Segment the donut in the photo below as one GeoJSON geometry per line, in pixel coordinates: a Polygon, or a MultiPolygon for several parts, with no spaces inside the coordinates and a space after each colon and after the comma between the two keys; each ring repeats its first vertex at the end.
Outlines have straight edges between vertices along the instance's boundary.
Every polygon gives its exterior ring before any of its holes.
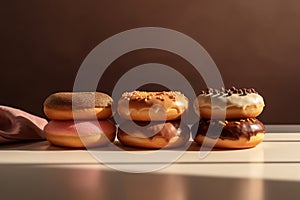
{"type": "Polygon", "coordinates": [[[206,145],[213,145],[218,148],[237,149],[241,149],[254,147],[263,141],[265,132],[265,128],[262,122],[261,122],[255,118],[248,118],[244,119],[235,120],[237,119],[221,121],[216,119],[213,120],[209,119],[201,119],[197,128],[196,124],[191,127],[192,133],[196,133],[195,139],[193,140],[199,144],[203,144],[204,140],[206,145]],[[206,135],[209,127],[211,131],[209,136],[206,135]],[[216,131],[217,128],[222,133],[216,131]]]}
{"type": "Polygon", "coordinates": [[[161,122],[152,122],[149,125],[148,122],[136,121],[135,122],[131,121],[127,121],[119,126],[118,130],[117,137],[122,145],[129,146],[152,149],[168,148],[172,148],[179,147],[185,145],[188,141],[190,137],[190,131],[189,127],[185,124],[178,121],[172,121],[163,123],[161,122]],[[136,123],[133,127],[132,123],[136,123]]]}
{"type": "Polygon", "coordinates": [[[86,147],[101,146],[109,143],[114,141],[116,134],[116,127],[110,120],[88,121],[77,121],[75,126],[75,121],[62,121],[52,120],[45,126],[44,131],[46,139],[52,144],[58,146],[78,148],[86,147]],[[98,128],[101,127],[101,129],[98,128]]]}
{"type": "Polygon", "coordinates": [[[134,92],[128,92],[124,93],[118,102],[118,106],[117,110],[120,116],[125,119],[140,121],[164,121],[175,120],[180,119],[183,114],[187,111],[188,107],[188,100],[182,93],[178,92],[171,91],[167,92],[166,91],[160,92],[132,91],[134,92]]]}
{"type": "Polygon", "coordinates": [[[225,113],[225,109],[226,109],[226,114],[225,118],[228,119],[251,118],[254,118],[261,114],[265,105],[264,102],[263,97],[256,92],[254,88],[248,89],[244,88],[240,89],[236,89],[234,86],[230,89],[226,89],[222,88],[221,90],[213,89],[209,89],[201,91],[201,93],[197,98],[194,104],[195,111],[200,117],[209,119],[211,116],[211,112],[213,108],[215,117],[216,118],[221,118],[225,113]],[[220,105],[225,105],[227,108],[221,108],[220,109],[220,105]],[[212,100],[215,104],[213,107],[211,104],[212,100]]]}
{"type": "Polygon", "coordinates": [[[44,112],[46,116],[50,119],[55,120],[73,120],[75,116],[77,119],[92,119],[96,117],[99,119],[106,119],[112,116],[112,111],[111,107],[113,100],[109,95],[99,92],[58,92],[60,93],[55,93],[46,98],[44,105],[44,112]]]}

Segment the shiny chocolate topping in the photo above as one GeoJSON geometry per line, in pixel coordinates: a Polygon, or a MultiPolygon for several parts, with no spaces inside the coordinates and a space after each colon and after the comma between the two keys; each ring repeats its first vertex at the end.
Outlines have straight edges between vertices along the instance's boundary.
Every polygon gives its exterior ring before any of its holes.
{"type": "Polygon", "coordinates": [[[215,140],[218,136],[218,132],[214,132],[214,127],[215,129],[218,125],[222,127],[222,131],[220,136],[219,137],[220,138],[222,139],[237,140],[241,137],[246,137],[249,141],[251,136],[254,136],[259,133],[265,133],[265,128],[262,122],[261,122],[255,118],[248,118],[244,119],[237,119],[221,121],[219,120],[205,119],[201,119],[199,123],[198,130],[195,130],[196,128],[195,124],[192,128],[192,132],[206,136],[208,129],[209,126],[212,126],[212,132],[208,137],[214,138],[215,140]]]}

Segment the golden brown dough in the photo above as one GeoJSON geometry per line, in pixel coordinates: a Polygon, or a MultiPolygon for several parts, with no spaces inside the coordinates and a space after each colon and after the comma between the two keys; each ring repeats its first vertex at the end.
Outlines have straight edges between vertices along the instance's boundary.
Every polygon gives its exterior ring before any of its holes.
{"type": "Polygon", "coordinates": [[[138,126],[131,126],[130,122],[126,122],[119,127],[118,131],[117,136],[120,142],[124,145],[143,148],[157,149],[164,148],[173,148],[185,145],[188,141],[190,137],[190,130],[186,124],[175,121],[171,122],[167,122],[163,123],[157,122],[152,125],[145,128],[146,123],[142,122],[135,122],[138,126]]]}
{"type": "Polygon", "coordinates": [[[73,120],[74,118],[79,119],[91,119],[95,118],[100,119],[106,119],[112,116],[112,111],[111,107],[113,100],[109,95],[99,92],[58,92],[60,93],[55,93],[51,95],[45,100],[44,105],[44,112],[46,116],[50,119],[55,120],[73,120]]]}
{"type": "Polygon", "coordinates": [[[241,149],[250,148],[254,147],[263,141],[264,137],[264,132],[260,133],[258,133],[254,136],[251,136],[249,140],[245,137],[241,137],[237,140],[221,139],[220,138],[214,139],[201,135],[197,135],[195,139],[194,139],[197,143],[202,144],[204,143],[204,137],[205,139],[205,144],[207,144],[209,146],[213,146],[217,148],[236,149],[241,149]]]}

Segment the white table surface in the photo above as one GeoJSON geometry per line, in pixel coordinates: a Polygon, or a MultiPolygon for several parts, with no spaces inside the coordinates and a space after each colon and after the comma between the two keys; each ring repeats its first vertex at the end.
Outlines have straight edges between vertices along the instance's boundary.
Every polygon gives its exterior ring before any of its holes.
{"type": "MultiPolygon", "coordinates": [[[[40,189],[36,194],[24,191],[23,199],[31,199],[40,198],[40,190],[55,196],[60,194],[52,194],[48,187],[47,182],[59,192],[59,184],[67,188],[64,194],[66,198],[79,199],[83,194],[74,195],[69,188],[79,187],[83,191],[90,190],[95,193],[83,197],[87,199],[92,198],[116,199],[120,198],[141,199],[136,194],[143,195],[143,199],[153,199],[153,194],[156,199],[198,199],[200,192],[203,197],[211,199],[281,199],[282,195],[287,199],[300,199],[300,133],[267,133],[263,142],[255,148],[242,150],[212,150],[204,159],[199,157],[199,146],[193,143],[189,149],[175,162],[162,169],[149,173],[137,174],[121,172],[113,169],[98,161],[86,149],[66,149],[52,146],[46,141],[9,144],[0,146],[0,182],[1,186],[33,189],[33,187],[40,189]],[[103,188],[108,180],[108,185],[103,188]]],[[[11,192],[0,187],[0,193],[10,198],[17,198],[20,194],[11,192]]],[[[111,154],[110,149],[96,149],[103,154],[111,154]]],[[[152,152],[151,151],[131,151],[140,154],[152,152]]],[[[146,163],[135,163],[136,166],[142,165],[146,163]]],[[[115,165],[123,164],[129,164],[120,162],[115,165]]],[[[128,147],[128,151],[133,150],[128,147]]]]}

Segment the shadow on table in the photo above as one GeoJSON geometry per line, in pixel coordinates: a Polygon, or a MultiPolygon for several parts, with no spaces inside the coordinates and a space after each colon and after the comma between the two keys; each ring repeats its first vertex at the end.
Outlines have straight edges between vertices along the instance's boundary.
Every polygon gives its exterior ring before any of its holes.
{"type": "MultiPolygon", "coordinates": [[[[85,150],[87,148],[71,148],[56,146],[51,144],[47,141],[28,141],[24,142],[18,142],[0,145],[0,150],[23,150],[42,151],[46,150],[53,151],[58,151],[62,150],[67,151],[81,150],[85,150]]],[[[117,150],[119,151],[123,150],[128,151],[155,151],[152,149],[145,149],[134,147],[125,146],[120,143],[121,142],[115,141],[112,146],[103,146],[91,148],[92,150],[107,151],[117,150]],[[115,146],[119,148],[114,148],[113,146],[115,146]]],[[[201,146],[195,142],[191,142],[190,145],[185,148],[180,149],[181,150],[187,149],[185,150],[187,151],[200,151],[201,146]]],[[[211,150],[214,151],[223,151],[227,149],[219,149],[215,148],[211,150]]],[[[169,150],[178,150],[178,149],[174,148],[172,149],[166,149],[169,150]]],[[[205,146],[202,150],[206,150],[205,146]]]]}
{"type": "Polygon", "coordinates": [[[248,200],[280,200],[299,199],[299,194],[300,182],[240,178],[196,176],[186,175],[154,173],[134,174],[97,168],[81,168],[69,166],[61,166],[17,165],[0,165],[0,185],[1,199],[20,199],[24,200],[29,199],[42,199],[46,200],[51,199],[70,199],[74,200],[91,199],[131,199],[129,200],[141,199],[146,200],[175,199],[184,200],[197,199],[248,200]]]}

